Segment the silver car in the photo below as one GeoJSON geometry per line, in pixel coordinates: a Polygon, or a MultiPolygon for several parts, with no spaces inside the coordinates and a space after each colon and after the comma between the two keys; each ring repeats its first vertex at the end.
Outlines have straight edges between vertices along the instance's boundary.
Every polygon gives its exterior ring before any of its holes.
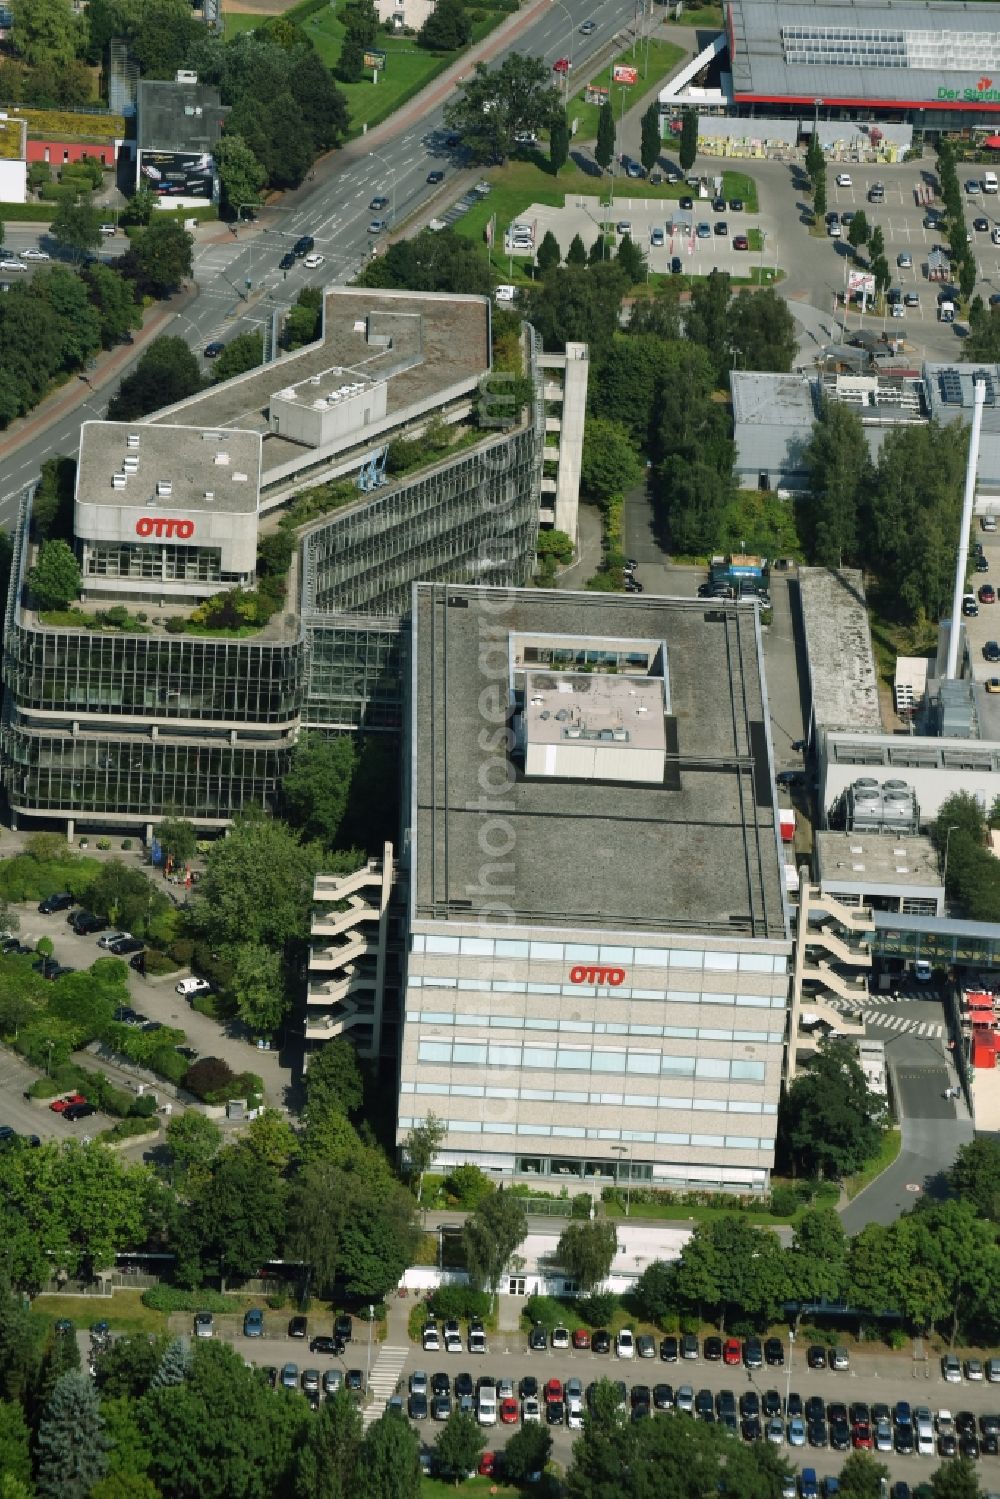
{"type": "Polygon", "coordinates": [[[693,1414],[694,1404],[694,1391],[691,1385],[686,1384],[677,1388],[675,1396],[675,1407],[678,1411],[689,1414],[693,1414]]]}

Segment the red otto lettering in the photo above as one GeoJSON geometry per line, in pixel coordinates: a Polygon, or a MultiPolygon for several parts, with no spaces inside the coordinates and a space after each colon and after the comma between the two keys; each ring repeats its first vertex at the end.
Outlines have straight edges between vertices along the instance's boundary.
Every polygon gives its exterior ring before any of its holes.
{"type": "Polygon", "coordinates": [[[627,973],[623,968],[576,965],[569,972],[570,981],[575,984],[591,983],[598,984],[606,984],[612,987],[617,987],[623,984],[627,973]]]}
{"type": "Polygon", "coordinates": [[[195,524],[193,520],[187,519],[143,516],[137,521],[135,526],[136,534],[143,538],[152,536],[165,539],[188,539],[194,534],[195,524]]]}

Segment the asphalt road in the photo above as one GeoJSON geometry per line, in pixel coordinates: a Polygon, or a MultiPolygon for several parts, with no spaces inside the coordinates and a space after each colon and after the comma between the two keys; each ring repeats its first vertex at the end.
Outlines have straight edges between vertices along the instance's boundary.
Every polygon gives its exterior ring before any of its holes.
{"type": "MultiPolygon", "coordinates": [[[[354,277],[371,252],[369,202],[378,193],[390,198],[389,216],[399,225],[429,202],[445,207],[457,196],[452,179],[461,163],[450,157],[444,144],[443,113],[445,98],[439,82],[427,91],[435,102],[421,106],[419,96],[369,134],[370,147],[363,137],[320,161],[304,185],[261,213],[257,224],[240,226],[238,238],[217,224],[197,230],[194,272],[197,292],[161,331],[183,337],[193,349],[258,328],[294,303],[301,286],[344,282],[354,277]],[[311,272],[298,263],[289,273],[278,270],[280,257],[303,234],[312,234],[325,263],[311,272]],[[426,183],[429,171],[445,170],[445,183],[437,188],[426,183]]],[[[489,37],[483,44],[493,64],[513,52],[539,55],[549,62],[571,55],[576,78],[591,59],[606,53],[615,34],[636,21],[635,0],[597,0],[573,18],[563,5],[550,5],[494,53],[489,37]],[[577,25],[587,17],[599,23],[591,38],[580,37],[577,25]]],[[[75,409],[33,435],[0,460],[0,528],[9,529],[15,519],[17,496],[51,453],[76,453],[81,420],[104,417],[108,400],[134,361],[125,361],[106,385],[95,372],[98,388],[79,401],[75,409]]],[[[14,251],[37,243],[46,248],[45,236],[10,228],[5,239],[14,251]]],[[[473,64],[466,58],[460,71],[469,72],[473,64]]]]}

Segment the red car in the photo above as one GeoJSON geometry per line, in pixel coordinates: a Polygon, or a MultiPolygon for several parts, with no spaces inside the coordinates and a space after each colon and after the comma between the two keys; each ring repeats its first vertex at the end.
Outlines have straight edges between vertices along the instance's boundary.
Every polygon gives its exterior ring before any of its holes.
{"type": "Polygon", "coordinates": [[[478,1470],[479,1475],[484,1476],[492,1476],[496,1473],[497,1467],[497,1460],[496,1453],[492,1451],[485,1451],[480,1460],[478,1470]]]}
{"type": "Polygon", "coordinates": [[[737,251],[749,251],[749,240],[747,236],[741,235],[736,235],[732,241],[733,249],[737,251]]]}
{"type": "Polygon", "coordinates": [[[563,1395],[562,1386],[560,1380],[553,1378],[548,1381],[544,1387],[544,1398],[547,1405],[563,1401],[563,1395]]]}
{"type": "Polygon", "coordinates": [[[87,1102],[86,1098],[81,1094],[76,1091],[70,1094],[53,1100],[49,1106],[51,1110],[58,1113],[62,1113],[70,1106],[76,1104],[82,1104],[87,1102]]]}
{"type": "Polygon", "coordinates": [[[553,66],[553,70],[563,75],[568,74],[572,67],[571,61],[564,57],[557,59],[553,66]]]}
{"type": "Polygon", "coordinates": [[[575,1349],[585,1350],[590,1348],[590,1335],[585,1329],[577,1329],[573,1332],[572,1339],[572,1344],[575,1349]]]}
{"type": "Polygon", "coordinates": [[[516,1424],[519,1418],[518,1400],[508,1397],[502,1400],[500,1404],[500,1419],[502,1424],[516,1424]]]}
{"type": "Polygon", "coordinates": [[[740,1340],[736,1338],[727,1338],[723,1347],[723,1363],[730,1366],[737,1366],[741,1363],[742,1355],[742,1350],[740,1340]]]}
{"type": "Polygon", "coordinates": [[[992,584],[987,583],[981,586],[978,593],[979,600],[983,603],[992,603],[996,602],[996,593],[992,584]]]}
{"type": "Polygon", "coordinates": [[[866,1424],[858,1424],[853,1428],[852,1435],[852,1444],[855,1449],[860,1450],[872,1450],[872,1439],[871,1428],[866,1424]]]}

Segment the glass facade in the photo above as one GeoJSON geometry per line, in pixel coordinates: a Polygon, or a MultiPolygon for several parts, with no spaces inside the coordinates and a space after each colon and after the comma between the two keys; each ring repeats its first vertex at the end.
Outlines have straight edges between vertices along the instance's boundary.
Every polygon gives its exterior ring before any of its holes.
{"type": "MultiPolygon", "coordinates": [[[[544,414],[538,398],[528,425],[484,442],[333,515],[305,535],[301,555],[301,616],[288,622],[286,640],[214,639],[163,634],[133,635],[41,627],[19,607],[27,559],[30,500],[22,502],[4,633],[5,702],[0,737],[4,777],[15,813],[137,823],[169,813],[216,824],[274,795],[299,727],[398,731],[402,723],[407,622],[413,581],[437,579],[521,586],[530,579],[536,541],[544,414]]],[[[91,578],[225,582],[216,550],[97,545],[85,549],[84,568],[91,578]]]]}

